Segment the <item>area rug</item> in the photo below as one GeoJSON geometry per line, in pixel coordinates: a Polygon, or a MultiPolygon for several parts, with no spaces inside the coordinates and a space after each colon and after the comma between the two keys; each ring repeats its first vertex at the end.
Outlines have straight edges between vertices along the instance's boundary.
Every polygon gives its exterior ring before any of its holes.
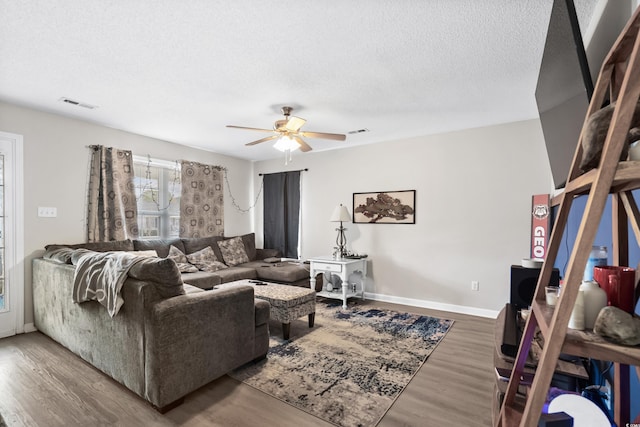
{"type": "Polygon", "coordinates": [[[292,328],[291,341],[286,341],[272,332],[267,359],[232,372],[230,376],[283,401],[335,425],[346,427],[357,426],[374,426],[378,423],[451,327],[453,321],[365,306],[352,305],[345,310],[336,302],[325,303],[319,301],[316,306],[315,327],[307,328],[306,318],[296,321],[305,323],[300,327],[292,328]]]}

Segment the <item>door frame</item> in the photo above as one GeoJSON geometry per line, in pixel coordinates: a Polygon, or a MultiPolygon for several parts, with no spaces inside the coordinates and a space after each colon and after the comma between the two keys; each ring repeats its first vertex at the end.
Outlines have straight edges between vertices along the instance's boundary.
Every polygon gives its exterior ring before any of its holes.
{"type": "Polygon", "coordinates": [[[24,315],[24,271],[25,267],[24,246],[24,167],[23,136],[0,131],[0,140],[10,144],[11,149],[8,155],[11,166],[9,176],[5,175],[5,183],[10,185],[9,192],[5,186],[5,196],[9,209],[5,209],[5,217],[9,220],[5,222],[5,292],[10,292],[9,302],[9,319],[13,318],[13,325],[8,329],[0,331],[0,338],[25,332],[24,315]]]}

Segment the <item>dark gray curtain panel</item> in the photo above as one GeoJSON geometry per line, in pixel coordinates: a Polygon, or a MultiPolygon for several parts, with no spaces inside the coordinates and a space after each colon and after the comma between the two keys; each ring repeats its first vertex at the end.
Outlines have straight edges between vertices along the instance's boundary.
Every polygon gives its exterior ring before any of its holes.
{"type": "Polygon", "coordinates": [[[264,221],[263,225],[264,235],[264,248],[280,249],[284,257],[298,258],[298,238],[300,203],[300,171],[284,172],[264,175],[264,221]]]}
{"type": "Polygon", "coordinates": [[[91,146],[92,151],[89,181],[87,217],[87,242],[94,242],[133,239],[138,238],[137,209],[137,202],[135,194],[133,161],[131,151],[99,146],[91,146]]]}

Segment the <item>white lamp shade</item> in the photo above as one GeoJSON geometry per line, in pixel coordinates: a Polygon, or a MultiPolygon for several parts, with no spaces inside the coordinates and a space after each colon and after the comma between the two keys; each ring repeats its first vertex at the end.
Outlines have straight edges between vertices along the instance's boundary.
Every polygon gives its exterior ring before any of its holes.
{"type": "Polygon", "coordinates": [[[300,146],[299,143],[290,137],[286,135],[278,139],[274,146],[278,150],[284,152],[288,150],[293,151],[301,147],[300,146]]]}
{"type": "Polygon", "coordinates": [[[330,220],[332,222],[346,222],[351,221],[351,217],[346,207],[342,205],[340,205],[335,208],[330,220]]]}

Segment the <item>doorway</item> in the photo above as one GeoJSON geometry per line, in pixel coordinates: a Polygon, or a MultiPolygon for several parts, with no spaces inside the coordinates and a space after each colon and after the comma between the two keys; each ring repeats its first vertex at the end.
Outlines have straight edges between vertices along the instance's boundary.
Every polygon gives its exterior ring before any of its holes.
{"type": "Polygon", "coordinates": [[[23,141],[21,135],[0,132],[0,338],[24,332],[24,261],[23,186],[23,141]]]}

